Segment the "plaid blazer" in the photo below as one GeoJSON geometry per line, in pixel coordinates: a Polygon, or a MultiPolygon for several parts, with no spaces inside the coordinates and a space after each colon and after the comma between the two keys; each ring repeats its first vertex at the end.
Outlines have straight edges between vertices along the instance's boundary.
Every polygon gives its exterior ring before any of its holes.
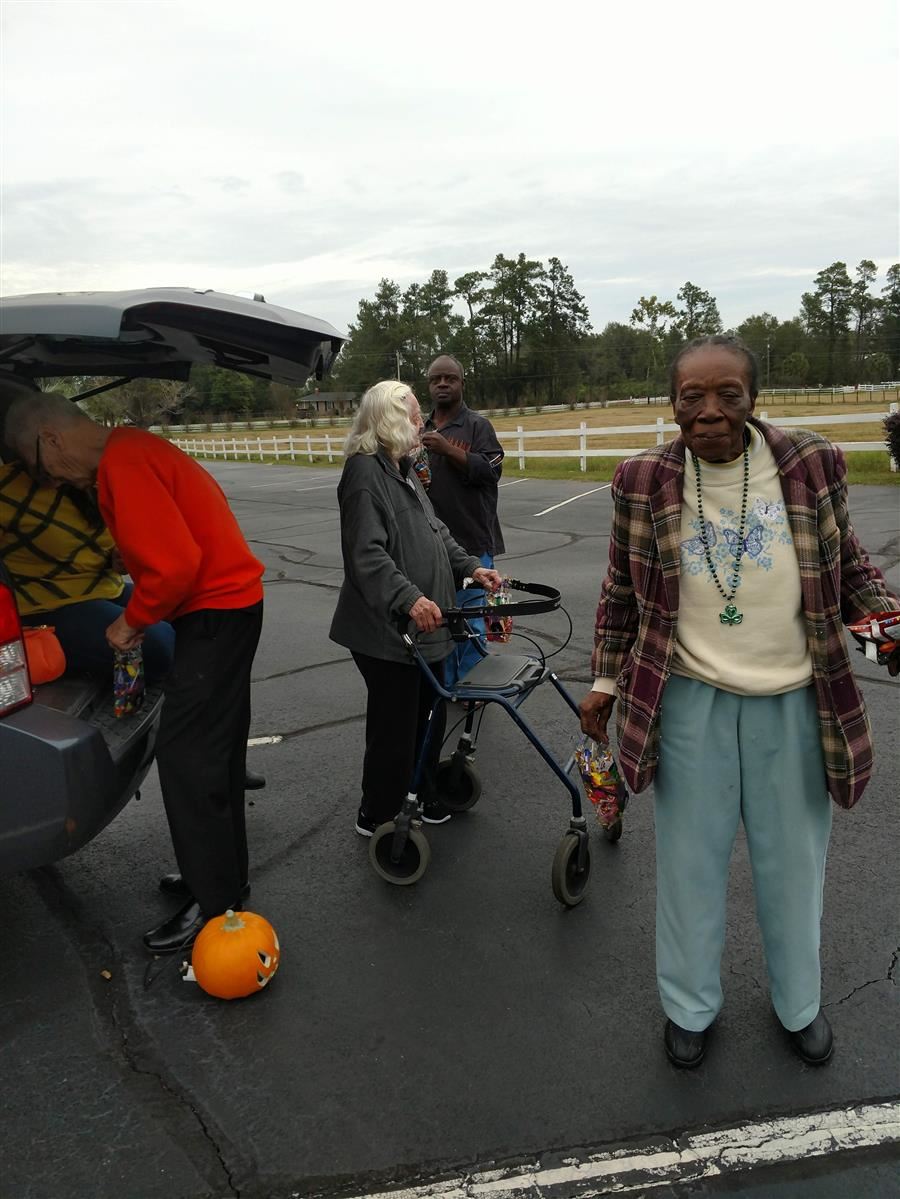
{"type": "MultiPolygon", "coordinates": [[[[652,781],[657,764],[659,712],[675,646],[679,607],[681,514],[685,458],[685,444],[680,436],[672,442],[644,452],[620,464],[611,487],[614,506],[608,573],[603,583],[597,614],[592,664],[595,677],[616,677],[618,750],[621,768],[633,791],[640,792],[652,781]]],[[[859,800],[871,774],[873,755],[870,724],[851,666],[842,625],[897,604],[854,534],[848,512],[845,463],[840,450],[818,434],[803,430],[781,431],[768,423],[751,420],[774,452],[800,570],[802,599],[815,688],[829,793],[841,807],[850,808],[859,800]]]]}

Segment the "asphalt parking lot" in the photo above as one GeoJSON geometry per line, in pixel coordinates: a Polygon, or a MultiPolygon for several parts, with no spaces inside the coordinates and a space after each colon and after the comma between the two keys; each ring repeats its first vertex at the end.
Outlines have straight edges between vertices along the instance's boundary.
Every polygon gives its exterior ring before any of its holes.
{"type": "MultiPolygon", "coordinates": [[[[51,868],[1,880],[3,970],[0,1194],[15,1199],[183,1199],[360,1194],[491,1170],[579,1160],[607,1146],[676,1146],[684,1132],[894,1100],[898,1095],[897,971],[898,731],[898,682],[855,655],[877,736],[878,770],[859,808],[834,815],[823,941],[824,1000],[838,1042],[833,1063],[818,1072],[802,1066],[787,1048],[770,1009],[743,842],[735,850],[725,962],[726,1005],[702,1069],[679,1074],[664,1059],[653,966],[654,861],[652,792],[633,798],[618,847],[594,837],[591,887],[581,907],[565,911],[552,897],[549,866],[568,819],[568,795],[501,712],[487,711],[477,759],[485,793],[477,808],[428,833],[433,855],[427,874],[415,888],[393,888],[374,877],[354,827],[362,746],[364,690],[349,655],[326,636],[341,576],[335,471],[222,463],[209,467],[225,488],[251,545],[266,564],[266,624],[254,671],[251,767],[268,775],[266,790],[248,794],[253,908],[273,921],[283,946],[280,972],[266,993],[234,1004],[211,1000],[169,965],[145,988],[146,957],[139,939],[171,906],[155,887],[159,874],[173,866],[156,779],[86,850],[51,868]]],[[[507,574],[560,587],[573,623],[572,639],[554,662],[577,699],[588,687],[593,615],[605,563],[610,514],[609,490],[596,484],[510,480],[500,494],[508,554],[499,564],[507,574]]],[[[627,1191],[634,1195],[742,1193],[766,1197],[897,1194],[896,1148],[885,1142],[864,1151],[760,1174],[627,1191]]],[[[856,531],[896,590],[900,587],[897,489],[857,488],[850,493],[856,531]]],[[[522,710],[563,758],[577,730],[571,714],[547,685],[522,710]]],[[[559,612],[519,624],[551,651],[567,638],[567,620],[559,612]]],[[[485,1184],[484,1193],[503,1196],[503,1183],[485,1184]]]]}

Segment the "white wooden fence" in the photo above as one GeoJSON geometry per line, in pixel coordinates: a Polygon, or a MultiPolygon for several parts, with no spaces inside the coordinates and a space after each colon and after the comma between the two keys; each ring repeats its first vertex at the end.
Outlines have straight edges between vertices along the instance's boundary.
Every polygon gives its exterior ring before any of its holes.
{"type": "MultiPolygon", "coordinates": [[[[593,427],[582,421],[577,428],[525,430],[520,424],[515,430],[498,430],[497,434],[509,457],[517,457],[519,470],[525,471],[528,458],[579,458],[580,471],[586,471],[588,459],[606,457],[625,458],[641,452],[641,447],[599,447],[587,445],[589,439],[623,435],[654,436],[657,445],[663,444],[667,434],[678,433],[678,425],[660,416],[651,424],[593,427]],[[577,448],[526,448],[526,442],[537,440],[577,440],[577,448]]],[[[310,463],[323,458],[332,463],[342,455],[343,437],[282,434],[274,433],[268,437],[173,438],[173,443],[192,456],[228,460],[291,462],[306,461],[310,463]]],[[[817,415],[776,417],[770,422],[780,427],[832,426],[882,423],[888,413],[853,413],[837,415],[817,415]]],[[[870,441],[836,442],[843,451],[887,451],[882,439],[870,441]]],[[[890,411],[898,411],[898,403],[891,403],[890,411]]],[[[769,418],[764,410],[759,414],[764,421],[769,418]]],[[[896,465],[891,460],[891,470],[897,470],[896,465]]]]}

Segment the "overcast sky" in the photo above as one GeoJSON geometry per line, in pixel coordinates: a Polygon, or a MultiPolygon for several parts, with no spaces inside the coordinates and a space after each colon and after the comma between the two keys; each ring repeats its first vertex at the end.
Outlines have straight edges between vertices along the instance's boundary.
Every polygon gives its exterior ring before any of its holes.
{"type": "Polygon", "coordinates": [[[4,0],[2,50],[2,292],[182,285],[252,293],[330,320],[343,330],[384,275],[405,286],[442,267],[454,278],[468,269],[487,269],[496,253],[559,258],[570,268],[596,327],[627,319],[640,294],[671,298],[686,279],[713,291],[727,325],[763,309],[790,318],[817,271],[834,261],[873,258],[883,273],[898,253],[897,21],[894,0],[756,0],[752,5],[694,0],[647,2],[458,0],[451,4],[202,0],[4,0]]]}

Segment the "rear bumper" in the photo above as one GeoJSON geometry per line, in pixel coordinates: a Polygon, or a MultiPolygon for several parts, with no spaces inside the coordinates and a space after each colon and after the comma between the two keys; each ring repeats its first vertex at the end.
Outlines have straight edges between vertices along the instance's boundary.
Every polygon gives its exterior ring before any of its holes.
{"type": "Polygon", "coordinates": [[[35,703],[2,719],[0,726],[0,875],[51,863],[76,851],[105,827],[133,796],[150,767],[159,719],[160,702],[136,719],[131,734],[116,747],[115,760],[100,729],[84,719],[35,703]]]}

